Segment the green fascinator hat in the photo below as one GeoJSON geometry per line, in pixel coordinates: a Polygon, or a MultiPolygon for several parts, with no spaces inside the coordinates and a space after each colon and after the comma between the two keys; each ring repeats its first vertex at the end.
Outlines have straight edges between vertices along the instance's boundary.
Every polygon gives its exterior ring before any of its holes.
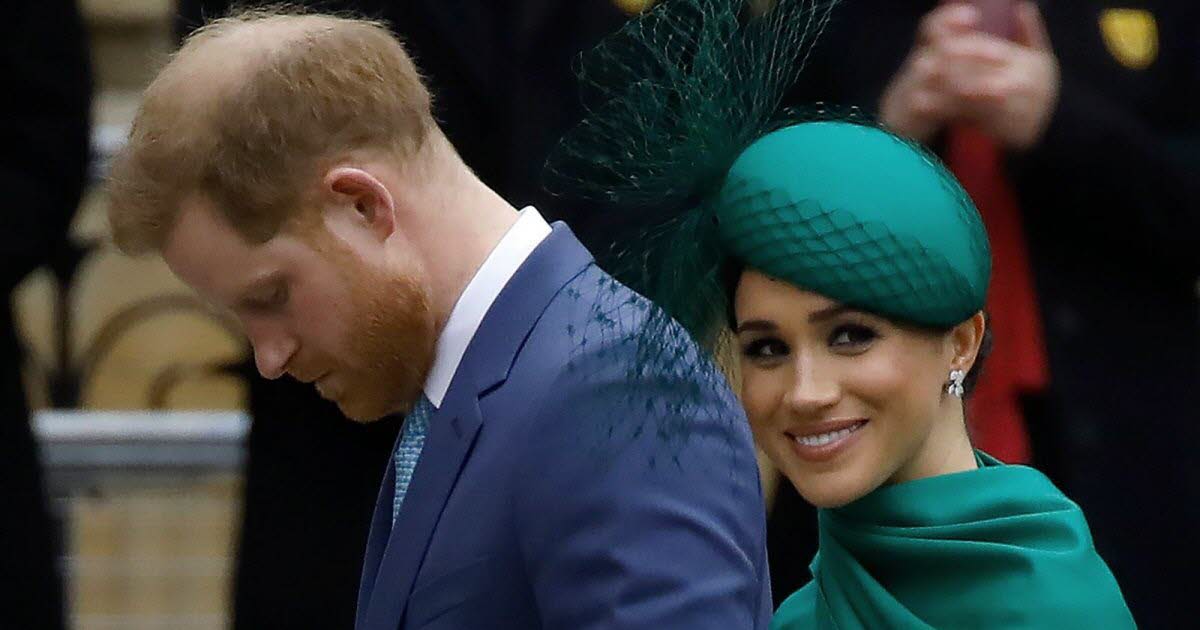
{"type": "Polygon", "coordinates": [[[879,129],[850,123],[828,121],[797,124],[770,133],[751,144],[733,163],[719,192],[710,201],[717,224],[720,243],[731,256],[749,267],[843,303],[899,320],[937,328],[950,327],[967,319],[984,306],[991,265],[985,230],[973,203],[945,168],[926,152],[879,129]]]}
{"type": "Polygon", "coordinates": [[[800,79],[805,58],[830,17],[834,3],[799,0],[670,0],[637,17],[582,58],[578,66],[587,114],[583,122],[564,138],[548,162],[547,183],[553,193],[595,201],[621,235],[610,252],[598,252],[602,264],[621,281],[652,300],[704,345],[715,350],[726,326],[732,288],[729,271],[748,267],[851,306],[923,327],[946,328],[962,322],[983,307],[992,264],[983,223],[966,193],[936,157],[916,145],[863,122],[855,112],[839,118],[817,104],[805,112],[779,110],[785,93],[800,79]]]}

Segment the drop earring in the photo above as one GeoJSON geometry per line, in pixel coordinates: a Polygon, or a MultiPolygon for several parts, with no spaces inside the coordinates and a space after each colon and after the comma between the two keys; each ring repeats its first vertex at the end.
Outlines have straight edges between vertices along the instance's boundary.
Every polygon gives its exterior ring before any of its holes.
{"type": "Polygon", "coordinates": [[[962,398],[965,392],[964,386],[965,372],[959,369],[950,370],[949,377],[949,381],[946,387],[947,393],[956,397],[962,398]]]}

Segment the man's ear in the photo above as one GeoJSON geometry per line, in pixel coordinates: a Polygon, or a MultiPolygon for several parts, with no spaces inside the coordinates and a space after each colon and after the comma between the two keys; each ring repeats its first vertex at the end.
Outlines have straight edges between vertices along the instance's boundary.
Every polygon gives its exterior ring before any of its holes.
{"type": "Polygon", "coordinates": [[[347,205],[352,205],[360,221],[382,242],[392,235],[396,227],[395,202],[391,194],[381,181],[369,172],[356,167],[340,166],[332,169],[325,175],[323,182],[326,191],[337,197],[342,197],[347,205]]]}

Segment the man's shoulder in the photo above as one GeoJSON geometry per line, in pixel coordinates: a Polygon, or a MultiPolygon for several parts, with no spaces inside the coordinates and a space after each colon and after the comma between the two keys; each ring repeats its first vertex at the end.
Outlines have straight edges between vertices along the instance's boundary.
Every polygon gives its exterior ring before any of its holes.
{"type": "Polygon", "coordinates": [[[741,410],[721,370],[682,327],[665,312],[594,265],[565,284],[531,332],[513,366],[506,389],[510,395],[518,391],[525,401],[539,400],[533,417],[556,423],[567,417],[604,419],[605,434],[637,434],[649,428],[654,434],[682,437],[690,427],[717,419],[723,424],[744,422],[741,410]]]}
{"type": "Polygon", "coordinates": [[[698,345],[687,331],[665,311],[593,264],[563,286],[532,329],[515,362],[510,377],[522,382],[536,374],[531,387],[549,389],[552,397],[563,398],[595,395],[598,388],[619,388],[639,414],[648,409],[641,398],[650,397],[666,401],[689,401],[671,414],[676,416],[684,406],[717,404],[724,407],[732,397],[724,375],[707,352],[698,345]]]}
{"type": "Polygon", "coordinates": [[[685,330],[658,306],[595,265],[591,265],[563,287],[551,302],[535,329],[534,334],[557,338],[568,350],[563,358],[574,358],[576,362],[589,356],[610,361],[621,357],[645,361],[656,358],[642,352],[647,344],[670,347],[688,361],[704,361],[703,354],[685,330]]]}

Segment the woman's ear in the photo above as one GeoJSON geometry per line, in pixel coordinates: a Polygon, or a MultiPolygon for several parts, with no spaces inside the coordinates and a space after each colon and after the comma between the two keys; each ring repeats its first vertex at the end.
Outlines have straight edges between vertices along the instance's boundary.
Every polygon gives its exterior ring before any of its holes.
{"type": "Polygon", "coordinates": [[[976,360],[982,344],[987,324],[985,314],[981,310],[967,320],[954,327],[950,333],[950,347],[952,354],[950,369],[955,370],[961,370],[965,373],[969,372],[976,360]]]}

